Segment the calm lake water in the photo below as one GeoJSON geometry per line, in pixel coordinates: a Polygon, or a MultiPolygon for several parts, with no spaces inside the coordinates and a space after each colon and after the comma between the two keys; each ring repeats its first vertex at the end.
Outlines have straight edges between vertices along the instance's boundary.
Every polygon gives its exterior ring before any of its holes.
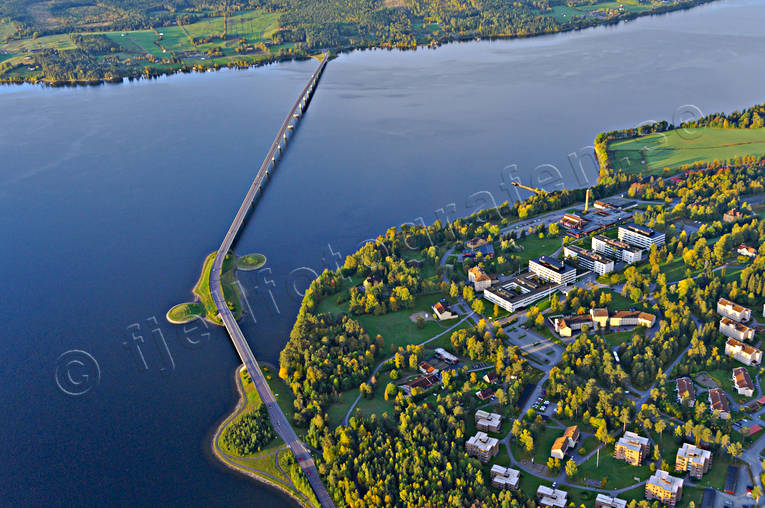
{"type": "MultiPolygon", "coordinates": [[[[28,86],[0,88],[0,262],[3,274],[0,388],[6,421],[0,426],[0,498],[6,506],[122,506],[131,505],[214,506],[291,506],[284,497],[219,467],[209,453],[210,431],[235,403],[233,373],[239,361],[224,331],[211,328],[209,337],[167,324],[163,315],[172,304],[187,300],[205,255],[216,249],[285,113],[316,64],[312,61],[287,63],[259,69],[179,76],[116,86],[55,90],[28,86]],[[81,398],[64,395],[55,382],[57,358],[70,349],[87,351],[100,367],[100,382],[81,398]]],[[[298,307],[299,294],[312,273],[333,265],[367,239],[400,222],[433,222],[454,204],[455,216],[495,200],[516,199],[502,187],[503,170],[534,186],[585,186],[596,171],[584,154],[597,132],[685,114],[731,110],[764,101],[765,6],[759,1],[730,0],[679,13],[575,33],[524,40],[457,44],[414,52],[369,51],[346,54],[330,63],[312,104],[266,194],[237,246],[238,253],[263,252],[271,272],[247,273],[240,277],[253,313],[242,322],[253,351],[264,360],[276,362],[298,307]]]]}

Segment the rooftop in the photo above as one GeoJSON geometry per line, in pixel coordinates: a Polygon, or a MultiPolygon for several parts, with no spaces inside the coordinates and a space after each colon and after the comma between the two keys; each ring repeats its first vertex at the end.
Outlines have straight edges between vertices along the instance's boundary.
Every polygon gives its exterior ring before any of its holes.
{"type": "Polygon", "coordinates": [[[680,397],[687,396],[694,399],[695,393],[692,381],[689,377],[682,377],[677,379],[677,387],[680,397]]]}
{"type": "Polygon", "coordinates": [[[751,379],[749,372],[745,368],[741,367],[737,367],[733,369],[733,377],[737,388],[748,388],[754,391],[754,386],[751,379]]]}
{"type": "Polygon", "coordinates": [[[707,460],[711,458],[711,452],[707,450],[701,449],[690,443],[684,443],[682,447],[677,451],[677,457],[682,457],[692,462],[697,463],[702,463],[707,460]]]}
{"type": "Polygon", "coordinates": [[[579,256],[582,256],[601,263],[610,263],[613,261],[611,259],[604,256],[595,252],[585,249],[576,245],[570,245],[565,248],[574,252],[579,256]]]}
{"type": "Polygon", "coordinates": [[[734,311],[738,313],[744,312],[751,309],[749,309],[729,300],[721,297],[718,301],[718,305],[730,308],[734,311]]]}
{"type": "Polygon", "coordinates": [[[737,347],[741,349],[745,353],[748,355],[752,355],[758,353],[760,350],[742,342],[732,338],[728,338],[726,344],[732,347],[737,347]]]}
{"type": "Polygon", "coordinates": [[[744,333],[748,332],[751,328],[727,317],[722,317],[721,324],[730,327],[734,327],[738,331],[744,333]]]}
{"type": "Polygon", "coordinates": [[[647,480],[647,484],[656,486],[664,490],[676,492],[682,487],[684,481],[680,478],[674,477],[664,470],[658,470],[647,480]]]}
{"type": "Polygon", "coordinates": [[[634,233],[650,238],[654,238],[660,236],[662,234],[648,227],[640,225],[632,223],[625,225],[621,227],[634,233]]]}
{"type": "Polygon", "coordinates": [[[468,439],[467,444],[475,446],[482,450],[489,450],[498,444],[498,439],[490,437],[484,432],[480,431],[475,434],[475,435],[468,439]]]}
{"type": "Polygon", "coordinates": [[[729,405],[727,400],[722,390],[718,388],[710,389],[708,393],[711,409],[723,412],[729,412],[729,405]]]}
{"type": "Polygon", "coordinates": [[[614,248],[621,250],[626,250],[633,253],[642,251],[640,249],[617,239],[610,238],[602,235],[597,235],[592,237],[601,241],[614,248]]]}
{"type": "Polygon", "coordinates": [[[628,431],[618,440],[618,445],[634,451],[640,451],[642,447],[647,446],[649,442],[648,438],[640,436],[634,432],[628,431]]]}

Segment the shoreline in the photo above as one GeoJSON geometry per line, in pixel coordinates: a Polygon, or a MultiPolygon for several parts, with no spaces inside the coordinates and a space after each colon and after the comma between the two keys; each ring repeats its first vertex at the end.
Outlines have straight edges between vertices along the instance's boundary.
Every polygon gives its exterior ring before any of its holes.
{"type": "MultiPolygon", "coordinates": [[[[329,48],[330,60],[336,58],[340,55],[362,50],[383,50],[416,51],[420,49],[436,49],[442,45],[483,40],[491,41],[528,39],[546,36],[578,32],[594,28],[614,26],[639,19],[691,10],[720,0],[698,0],[695,4],[662,7],[655,11],[638,13],[626,12],[612,19],[602,20],[595,20],[591,23],[573,27],[564,27],[558,30],[527,33],[528,34],[505,34],[483,35],[473,33],[469,35],[451,34],[426,42],[418,43],[412,47],[393,47],[380,44],[361,44],[329,48]]],[[[285,55],[277,55],[252,64],[231,63],[226,65],[215,64],[199,69],[188,67],[185,63],[178,69],[157,70],[151,73],[129,74],[120,77],[64,81],[40,79],[12,79],[0,78],[0,85],[35,85],[45,88],[74,88],[107,85],[121,85],[130,82],[156,79],[181,74],[203,73],[224,70],[244,70],[255,69],[269,65],[289,62],[309,60],[316,57],[311,52],[319,50],[300,50],[301,54],[285,55]]]]}
{"type": "MultiPolygon", "coordinates": [[[[231,421],[238,416],[245,407],[247,403],[241,380],[241,372],[245,365],[239,365],[234,372],[234,379],[238,396],[237,402],[233,410],[225,416],[215,428],[210,441],[210,449],[217,462],[222,465],[227,469],[246,476],[259,482],[282,493],[286,496],[298,506],[305,508],[313,508],[306,500],[299,497],[293,492],[269,478],[259,474],[254,471],[243,468],[236,464],[226,459],[217,444],[222,432],[231,421]]],[[[276,451],[277,455],[282,451],[276,451]]]]}

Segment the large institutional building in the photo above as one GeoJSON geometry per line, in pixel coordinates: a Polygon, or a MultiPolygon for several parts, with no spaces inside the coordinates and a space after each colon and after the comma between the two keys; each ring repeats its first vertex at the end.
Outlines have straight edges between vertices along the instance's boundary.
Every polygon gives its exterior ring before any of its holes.
{"type": "Polygon", "coordinates": [[[596,252],[589,251],[581,247],[574,245],[564,247],[564,256],[567,258],[572,258],[576,260],[581,268],[592,271],[600,275],[603,275],[614,270],[614,261],[596,252]]]}
{"type": "Polygon", "coordinates": [[[662,246],[665,242],[665,234],[656,231],[650,228],[632,223],[618,227],[618,239],[637,247],[644,249],[648,249],[653,245],[662,246]]]}
{"type": "Polygon", "coordinates": [[[593,251],[612,257],[618,261],[622,261],[628,264],[638,262],[642,260],[642,250],[631,245],[625,242],[600,235],[597,235],[592,238],[591,246],[593,251]]]}
{"type": "Polygon", "coordinates": [[[535,274],[541,279],[561,285],[573,283],[576,279],[576,269],[554,258],[547,256],[541,256],[529,261],[529,271],[535,274]]]}

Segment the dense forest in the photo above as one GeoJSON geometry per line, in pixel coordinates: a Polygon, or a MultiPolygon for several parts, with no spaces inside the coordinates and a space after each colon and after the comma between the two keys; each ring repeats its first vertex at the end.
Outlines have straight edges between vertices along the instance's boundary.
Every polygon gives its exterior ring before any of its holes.
{"type": "Polygon", "coordinates": [[[5,81],[44,80],[51,82],[91,81],[94,77],[151,75],[200,67],[243,66],[286,58],[304,57],[319,50],[341,50],[351,48],[379,47],[412,49],[419,45],[485,37],[521,37],[576,29],[633,18],[642,15],[687,8],[713,0],[651,0],[629,1],[618,7],[607,1],[538,0],[451,2],[431,0],[351,0],[344,2],[316,0],[104,0],[96,3],[67,0],[8,0],[0,3],[0,42],[26,41],[26,43],[0,47],[0,74],[5,81]],[[166,49],[157,54],[142,34],[136,43],[127,39],[120,46],[120,65],[104,57],[116,53],[112,47],[85,47],[75,40],[78,50],[87,53],[88,59],[59,39],[36,43],[39,38],[60,34],[80,35],[89,32],[116,32],[151,29],[156,32],[155,46],[161,45],[162,37],[159,31],[162,27],[180,28],[192,44],[184,48],[166,49]],[[250,13],[256,16],[275,15],[276,29],[253,29],[247,34],[228,34],[229,19],[241,13],[250,13]],[[23,57],[42,50],[67,54],[46,54],[44,59],[36,58],[32,68],[23,57]],[[202,21],[212,21],[193,36],[184,27],[202,21]],[[217,59],[200,58],[204,53],[217,59]]]}
{"type": "Polygon", "coordinates": [[[258,452],[276,436],[271,426],[265,406],[262,405],[257,408],[242,415],[238,420],[227,426],[222,436],[223,443],[234,453],[239,456],[245,456],[254,454],[258,452]]]}

